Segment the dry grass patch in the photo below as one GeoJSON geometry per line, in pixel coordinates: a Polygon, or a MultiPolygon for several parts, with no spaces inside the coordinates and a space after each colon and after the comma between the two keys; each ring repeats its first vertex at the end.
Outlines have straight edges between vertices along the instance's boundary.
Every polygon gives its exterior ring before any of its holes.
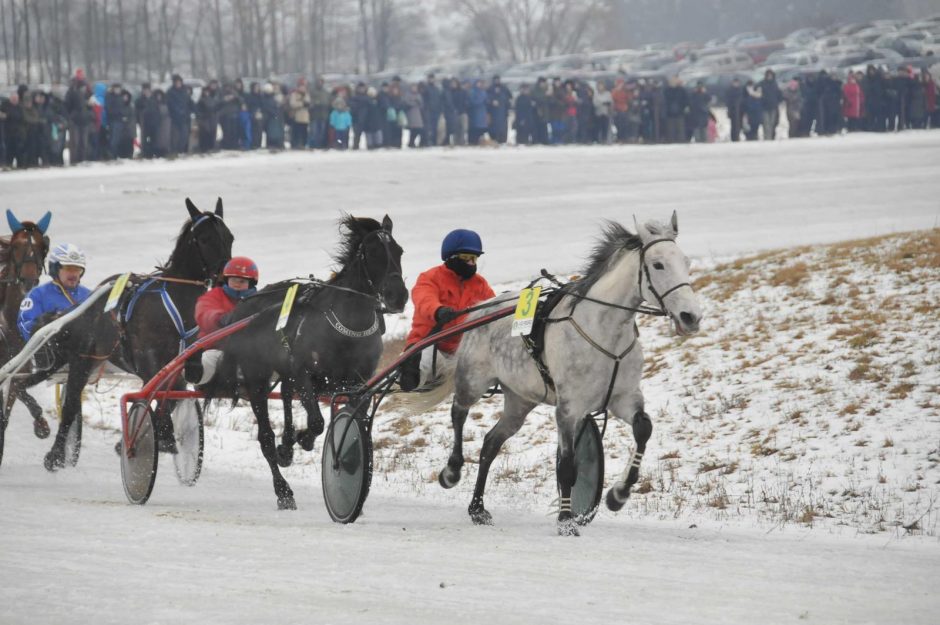
{"type": "Polygon", "coordinates": [[[809,266],[804,262],[798,262],[794,264],[777,270],[771,277],[769,281],[772,286],[782,286],[795,287],[805,282],[809,273],[809,266]]]}

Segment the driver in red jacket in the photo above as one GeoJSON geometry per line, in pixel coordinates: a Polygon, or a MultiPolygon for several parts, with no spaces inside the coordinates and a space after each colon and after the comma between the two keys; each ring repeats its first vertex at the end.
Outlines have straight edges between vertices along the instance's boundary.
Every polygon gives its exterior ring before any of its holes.
{"type": "MultiPolygon", "coordinates": [[[[226,263],[222,273],[222,283],[200,296],[196,303],[195,319],[200,329],[197,338],[201,338],[231,323],[232,313],[240,300],[256,292],[259,275],[258,266],[248,257],[234,257],[226,263]]],[[[222,354],[222,350],[208,349],[203,352],[200,359],[194,358],[186,362],[184,373],[185,379],[198,386],[206,383],[213,377],[222,354]]]]}
{"type": "MultiPolygon", "coordinates": [[[[458,312],[495,296],[488,282],[477,272],[477,260],[484,252],[479,234],[471,230],[459,229],[451,232],[444,239],[441,250],[442,264],[420,274],[411,293],[415,309],[411,330],[406,340],[408,347],[427,336],[436,328],[441,329],[462,321],[465,316],[458,312]]],[[[417,357],[402,363],[399,384],[404,391],[412,390],[420,384],[422,359],[417,357]]],[[[437,350],[447,355],[452,355],[459,345],[461,336],[457,335],[436,344],[437,350]]],[[[425,369],[429,369],[432,350],[425,350],[425,369]]]]}

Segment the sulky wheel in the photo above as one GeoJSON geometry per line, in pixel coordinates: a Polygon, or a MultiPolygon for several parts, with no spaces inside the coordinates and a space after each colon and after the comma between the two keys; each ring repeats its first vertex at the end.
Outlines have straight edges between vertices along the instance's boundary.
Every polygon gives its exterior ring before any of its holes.
{"type": "Polygon", "coordinates": [[[202,466],[204,450],[204,424],[202,407],[197,399],[184,399],[176,402],[171,416],[177,449],[177,453],[173,455],[174,466],[180,483],[186,486],[194,486],[199,478],[202,466]]]}
{"type": "MultiPolygon", "coordinates": [[[[602,496],[604,473],[604,453],[601,435],[597,425],[593,418],[586,416],[575,440],[575,462],[577,470],[577,478],[571,492],[571,502],[572,514],[576,522],[580,525],[586,525],[592,521],[597,511],[602,496]]],[[[556,454],[556,472],[559,458],[556,454]]]]}
{"type": "Polygon", "coordinates": [[[333,521],[346,524],[354,522],[360,513],[370,488],[373,465],[373,454],[371,437],[362,419],[356,417],[349,408],[343,408],[332,419],[325,437],[322,459],[322,486],[326,507],[333,521]]]}
{"type": "Polygon", "coordinates": [[[158,456],[152,413],[148,402],[134,402],[128,412],[127,429],[123,434],[120,453],[122,478],[126,496],[131,503],[143,505],[148,500],[153,488],[156,477],[158,456]]]}

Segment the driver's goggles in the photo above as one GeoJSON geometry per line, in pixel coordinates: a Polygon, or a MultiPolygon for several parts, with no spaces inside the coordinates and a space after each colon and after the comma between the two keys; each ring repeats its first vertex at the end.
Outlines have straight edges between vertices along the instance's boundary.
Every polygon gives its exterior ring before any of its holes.
{"type": "Polygon", "coordinates": [[[465,262],[473,264],[477,263],[478,255],[470,253],[458,253],[453,256],[465,262]]]}

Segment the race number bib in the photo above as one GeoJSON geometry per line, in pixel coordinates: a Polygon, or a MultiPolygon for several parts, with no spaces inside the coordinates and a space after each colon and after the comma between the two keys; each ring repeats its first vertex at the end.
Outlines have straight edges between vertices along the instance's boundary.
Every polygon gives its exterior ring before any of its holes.
{"type": "Polygon", "coordinates": [[[117,278],[111,290],[104,309],[104,312],[109,312],[116,308],[122,294],[125,289],[131,273],[125,273],[117,278]]]}
{"type": "Polygon", "coordinates": [[[511,330],[511,336],[526,336],[531,333],[534,322],[534,318],[538,303],[541,290],[541,286],[522,290],[517,304],[511,330]]]}
{"type": "Polygon", "coordinates": [[[299,285],[295,283],[287,290],[277,322],[275,327],[275,331],[281,331],[286,327],[298,288],[299,285]]]}

